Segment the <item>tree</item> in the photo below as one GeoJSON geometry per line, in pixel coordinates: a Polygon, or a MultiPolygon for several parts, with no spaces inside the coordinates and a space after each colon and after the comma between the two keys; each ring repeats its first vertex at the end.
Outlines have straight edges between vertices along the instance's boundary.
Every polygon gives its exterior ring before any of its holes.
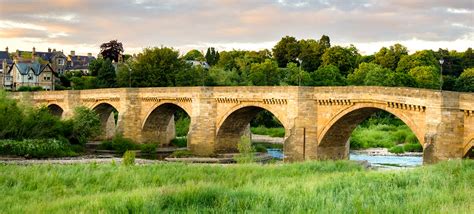
{"type": "Polygon", "coordinates": [[[272,50],[273,50],[273,55],[278,64],[278,67],[284,67],[290,62],[298,63],[297,62],[297,58],[300,54],[300,45],[298,41],[294,37],[286,36],[281,39],[275,46],[272,50]]]}
{"type": "Polygon", "coordinates": [[[206,62],[211,66],[212,66],[218,63],[220,56],[219,52],[215,50],[215,48],[213,47],[209,47],[211,48],[208,48],[205,56],[206,62]]]}
{"type": "Polygon", "coordinates": [[[92,138],[100,134],[101,130],[101,126],[99,117],[97,113],[93,110],[89,109],[85,107],[78,107],[74,110],[74,114],[71,120],[72,126],[73,126],[71,135],[69,138],[71,143],[78,143],[82,144],[86,143],[88,139],[92,138]]]}
{"type": "Polygon", "coordinates": [[[417,87],[424,88],[435,89],[439,89],[440,86],[439,69],[433,66],[417,66],[409,71],[409,75],[413,77],[416,81],[417,87]]]}
{"type": "Polygon", "coordinates": [[[361,63],[357,69],[352,73],[348,75],[348,83],[351,85],[365,85],[380,86],[389,85],[388,78],[391,72],[390,70],[379,65],[374,63],[361,63]]]}
{"type": "Polygon", "coordinates": [[[282,78],[282,84],[294,85],[297,86],[299,85],[304,86],[308,86],[312,84],[312,80],[310,74],[304,70],[301,69],[296,63],[290,62],[287,66],[286,68],[281,68],[282,78]]]}
{"type": "Polygon", "coordinates": [[[337,67],[333,65],[329,65],[327,66],[322,66],[315,71],[311,75],[313,81],[313,85],[316,86],[340,86],[345,85],[345,80],[344,78],[337,67]]]}
{"type": "Polygon", "coordinates": [[[325,52],[322,56],[322,65],[325,66],[329,65],[333,65],[339,68],[339,69],[344,76],[345,76],[353,71],[352,70],[356,67],[356,61],[359,55],[356,48],[353,46],[347,47],[349,48],[345,48],[338,46],[333,46],[325,51],[325,52]]]}
{"type": "Polygon", "coordinates": [[[198,50],[194,49],[186,53],[183,57],[183,59],[187,60],[191,60],[204,61],[205,59],[204,55],[198,50]]]}
{"type": "Polygon", "coordinates": [[[130,83],[131,73],[131,69],[129,63],[121,63],[117,65],[117,66],[116,85],[119,87],[129,87],[130,83]]]}
{"type": "Polygon", "coordinates": [[[374,62],[378,64],[385,68],[390,68],[388,69],[395,70],[397,67],[398,63],[400,60],[402,56],[408,55],[408,51],[407,48],[402,45],[398,43],[394,45],[387,48],[384,47],[380,49],[380,51],[375,54],[374,62]]]}
{"type": "Polygon", "coordinates": [[[414,78],[408,74],[407,73],[397,72],[391,72],[388,76],[388,78],[385,86],[398,87],[416,87],[416,82],[414,78]]]}
{"type": "Polygon", "coordinates": [[[105,43],[104,43],[99,47],[101,48],[100,55],[105,59],[109,59],[110,61],[119,62],[119,59],[121,62],[121,56],[124,51],[122,43],[121,43],[116,40],[112,40],[112,41],[105,43]]]}
{"type": "Polygon", "coordinates": [[[463,62],[463,67],[464,69],[473,68],[474,66],[474,54],[472,48],[468,48],[463,54],[463,58],[462,56],[463,62]]]}
{"type": "Polygon", "coordinates": [[[443,69],[443,75],[448,75],[458,77],[463,71],[463,54],[455,51],[449,51],[446,49],[441,49],[441,48],[435,53],[435,57],[439,60],[439,59],[443,59],[444,61],[442,65],[443,69]]]}
{"type": "Polygon", "coordinates": [[[105,59],[107,60],[103,61],[97,75],[97,87],[102,88],[108,88],[115,87],[116,85],[116,75],[115,68],[112,64],[112,63],[109,59],[105,59]]]}
{"type": "Polygon", "coordinates": [[[260,63],[256,63],[251,65],[250,73],[248,78],[252,85],[261,86],[270,86],[279,85],[280,75],[278,71],[278,67],[276,63],[273,61],[269,59],[268,59],[264,61],[266,62],[260,63]]]}
{"type": "Polygon", "coordinates": [[[402,72],[407,73],[412,69],[419,66],[434,66],[435,68],[439,68],[439,64],[438,59],[436,59],[434,52],[430,50],[424,50],[422,51],[418,51],[411,55],[403,55],[398,63],[396,71],[398,72],[402,72]]]}
{"type": "Polygon", "coordinates": [[[460,91],[469,92],[474,92],[474,68],[469,68],[465,70],[464,71],[457,80],[455,86],[456,90],[460,91]]]}
{"type": "Polygon", "coordinates": [[[132,71],[131,74],[132,82],[132,86],[137,87],[152,87],[175,86],[175,75],[181,70],[189,68],[183,60],[179,58],[179,53],[171,48],[163,47],[159,48],[155,47],[156,48],[147,48],[141,53],[137,57],[132,63],[131,66],[132,71]]]}

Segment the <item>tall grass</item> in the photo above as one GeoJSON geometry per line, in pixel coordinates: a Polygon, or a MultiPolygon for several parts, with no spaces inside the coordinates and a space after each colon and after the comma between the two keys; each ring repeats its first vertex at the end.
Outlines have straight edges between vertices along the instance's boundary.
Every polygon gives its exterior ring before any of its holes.
{"type": "Polygon", "coordinates": [[[259,127],[251,127],[251,132],[254,134],[263,135],[267,135],[273,137],[284,137],[285,135],[285,131],[283,127],[270,128],[262,126],[257,126],[259,127]]]}
{"type": "Polygon", "coordinates": [[[386,148],[390,148],[395,146],[399,144],[419,144],[419,143],[416,137],[409,127],[405,125],[398,125],[378,124],[373,125],[365,126],[359,126],[354,130],[352,134],[350,143],[351,149],[372,148],[377,147],[386,148]]]}
{"type": "Polygon", "coordinates": [[[421,167],[412,170],[387,172],[365,171],[359,166],[349,162],[312,162],[278,165],[260,165],[254,164],[232,165],[208,165],[162,164],[124,167],[116,164],[60,165],[34,165],[28,166],[0,165],[0,193],[2,197],[0,204],[3,213],[146,213],[206,212],[225,213],[246,212],[285,213],[471,213],[474,208],[474,184],[471,180],[474,176],[474,160],[444,162],[436,165],[421,167]]]}

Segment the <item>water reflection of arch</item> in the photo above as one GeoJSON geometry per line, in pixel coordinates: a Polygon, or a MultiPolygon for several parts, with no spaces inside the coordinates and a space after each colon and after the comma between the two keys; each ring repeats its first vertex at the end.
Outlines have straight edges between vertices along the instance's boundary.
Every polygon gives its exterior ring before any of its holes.
{"type": "Polygon", "coordinates": [[[157,103],[152,106],[146,115],[141,127],[142,132],[141,134],[142,138],[142,142],[158,143],[162,145],[168,145],[172,139],[176,138],[174,119],[174,115],[176,111],[181,110],[185,112],[191,118],[191,113],[190,108],[183,104],[178,102],[168,101],[157,103]]]}
{"type": "MultiPolygon", "coordinates": [[[[320,150],[324,150],[332,154],[331,159],[343,159],[347,158],[349,149],[348,142],[350,136],[357,125],[369,117],[374,113],[380,111],[385,111],[395,116],[404,122],[413,132],[422,146],[424,146],[424,134],[413,119],[402,111],[390,108],[388,108],[384,103],[358,103],[341,111],[329,121],[318,135],[319,142],[318,147],[320,150]]],[[[418,121],[420,128],[422,125],[423,121],[418,121]]]]}
{"type": "Polygon", "coordinates": [[[288,127],[288,122],[285,114],[277,109],[272,107],[268,105],[264,105],[257,103],[245,103],[233,107],[233,108],[226,112],[217,123],[216,130],[216,139],[215,150],[218,152],[235,152],[237,149],[237,145],[240,140],[241,136],[250,134],[249,125],[251,120],[255,118],[257,114],[263,111],[268,111],[280,121],[285,130],[285,135],[288,135],[289,132],[288,127]]]}

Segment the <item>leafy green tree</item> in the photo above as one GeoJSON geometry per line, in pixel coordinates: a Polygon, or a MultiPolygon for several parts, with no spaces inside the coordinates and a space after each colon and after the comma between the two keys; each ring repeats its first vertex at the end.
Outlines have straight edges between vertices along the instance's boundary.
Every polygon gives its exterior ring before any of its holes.
{"type": "Polygon", "coordinates": [[[183,60],[179,58],[179,53],[173,49],[165,47],[158,48],[157,47],[153,48],[147,48],[141,53],[136,58],[131,65],[132,86],[137,87],[152,87],[175,86],[175,78],[176,74],[184,69],[188,68],[183,60]]]}
{"type": "Polygon", "coordinates": [[[278,63],[278,67],[284,67],[290,62],[298,63],[297,62],[297,58],[300,54],[300,45],[298,41],[293,37],[287,36],[285,37],[284,37],[277,43],[273,49],[273,56],[277,62],[278,63]]]}
{"type": "Polygon", "coordinates": [[[326,66],[322,66],[317,70],[315,72],[311,73],[311,77],[313,81],[313,85],[316,86],[340,86],[345,85],[345,80],[344,78],[337,67],[333,65],[328,65],[326,66]]]}
{"type": "Polygon", "coordinates": [[[5,139],[16,138],[18,135],[18,128],[22,126],[22,119],[25,117],[22,110],[15,101],[7,96],[7,93],[0,89],[0,139],[5,139]]]}
{"type": "MultiPolygon", "coordinates": [[[[93,60],[90,62],[88,67],[90,75],[93,76],[97,76],[100,68],[101,68],[104,61],[105,60],[101,58],[97,58],[99,59],[93,60]]],[[[82,76],[81,74],[79,77],[82,76]]],[[[68,74],[67,72],[66,75],[68,74]]]]}
{"type": "Polygon", "coordinates": [[[212,80],[211,82],[218,86],[235,86],[239,85],[240,79],[241,78],[237,72],[235,70],[231,71],[227,71],[222,68],[220,68],[212,67],[209,71],[209,75],[212,80]]]}
{"type": "Polygon", "coordinates": [[[408,51],[407,48],[402,45],[398,43],[394,45],[387,48],[384,47],[380,49],[380,51],[375,54],[374,62],[380,65],[385,68],[392,69],[390,70],[395,70],[402,56],[408,55],[408,51]]]}
{"type": "Polygon", "coordinates": [[[220,56],[219,52],[215,50],[215,48],[213,47],[209,47],[211,48],[208,48],[206,53],[205,58],[208,64],[212,66],[218,63],[220,56]]]}
{"type": "Polygon", "coordinates": [[[90,139],[99,135],[101,131],[100,119],[97,113],[93,110],[80,106],[82,107],[78,107],[74,110],[74,114],[71,120],[72,130],[69,137],[71,143],[78,143],[82,144],[86,143],[88,139],[90,139]]]}
{"type": "Polygon", "coordinates": [[[385,82],[385,86],[398,87],[416,87],[416,82],[414,78],[407,73],[397,72],[391,72],[388,76],[387,82],[386,80],[385,82]]]}
{"type": "Polygon", "coordinates": [[[413,77],[414,78],[417,85],[417,87],[423,88],[434,89],[439,89],[440,85],[440,76],[439,71],[436,67],[432,66],[417,66],[409,71],[409,75],[413,77]]]}
{"type": "Polygon", "coordinates": [[[469,68],[465,70],[464,71],[457,80],[455,86],[456,90],[460,91],[469,92],[474,92],[474,68],[469,68]]]}
{"type": "Polygon", "coordinates": [[[398,72],[402,72],[407,73],[412,69],[419,66],[434,66],[435,68],[439,68],[439,64],[438,59],[436,59],[434,52],[430,50],[421,50],[423,51],[418,51],[411,55],[403,55],[398,63],[398,65],[396,71],[398,72]]]}
{"type": "Polygon", "coordinates": [[[360,85],[379,86],[383,86],[390,85],[389,81],[389,77],[392,73],[391,70],[374,63],[361,63],[357,69],[352,73],[348,75],[348,83],[351,85],[360,85]]]}
{"type": "Polygon", "coordinates": [[[117,65],[117,72],[116,79],[116,83],[118,87],[129,87],[130,83],[131,73],[131,69],[129,64],[127,63],[121,63],[117,65]]]}
{"type": "Polygon", "coordinates": [[[183,59],[187,60],[191,60],[204,61],[205,59],[204,55],[198,50],[194,49],[186,53],[183,57],[183,59]]]}
{"type": "Polygon", "coordinates": [[[473,68],[474,66],[474,53],[472,49],[473,48],[468,48],[463,54],[462,58],[463,60],[463,67],[464,69],[473,68]]]}
{"type": "Polygon", "coordinates": [[[108,88],[115,87],[116,85],[116,75],[115,68],[112,64],[112,63],[109,59],[105,59],[102,63],[97,75],[97,87],[102,88],[108,88]]]}
{"type": "Polygon", "coordinates": [[[435,54],[436,58],[439,59],[443,59],[444,61],[442,65],[443,69],[443,75],[449,75],[457,77],[463,72],[463,54],[456,51],[449,51],[446,49],[439,49],[435,54]]]}
{"type": "Polygon", "coordinates": [[[282,68],[280,73],[282,74],[282,81],[281,85],[292,85],[297,86],[299,85],[304,86],[308,86],[312,84],[312,82],[311,75],[307,72],[299,67],[296,63],[291,62],[287,64],[287,68],[282,68]]]}
{"type": "Polygon", "coordinates": [[[302,62],[302,66],[303,70],[310,72],[312,72],[316,70],[321,64],[321,58],[324,53],[326,49],[330,48],[330,44],[329,37],[325,35],[323,35],[319,41],[316,41],[312,39],[304,40],[300,40],[299,43],[301,50],[299,57],[300,58],[302,62]]]}
{"type": "Polygon", "coordinates": [[[359,55],[356,48],[353,46],[346,48],[338,46],[333,46],[325,51],[325,52],[322,56],[322,66],[333,65],[337,67],[338,67],[342,74],[345,76],[353,71],[353,70],[356,66],[356,61],[359,55]]]}
{"type": "Polygon", "coordinates": [[[264,61],[266,62],[252,64],[249,76],[249,81],[253,84],[251,85],[262,86],[272,86],[277,85],[279,84],[280,76],[277,64],[273,61],[269,59],[268,59],[264,61]]]}

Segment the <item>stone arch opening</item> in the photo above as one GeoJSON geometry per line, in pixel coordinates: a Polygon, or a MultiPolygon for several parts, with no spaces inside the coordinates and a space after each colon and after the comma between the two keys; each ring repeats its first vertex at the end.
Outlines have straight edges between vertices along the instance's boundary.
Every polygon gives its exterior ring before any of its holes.
{"type": "Polygon", "coordinates": [[[47,106],[48,109],[51,114],[60,118],[61,118],[64,112],[64,111],[59,105],[55,104],[51,104],[47,106]]]}
{"type": "Polygon", "coordinates": [[[119,113],[117,109],[110,104],[106,103],[101,103],[93,108],[93,109],[99,116],[100,121],[101,125],[101,135],[97,138],[100,140],[110,139],[114,137],[116,134],[118,122],[118,117],[119,113]]]}
{"type": "Polygon", "coordinates": [[[159,144],[161,146],[167,146],[171,144],[178,147],[187,147],[187,136],[189,131],[189,127],[191,122],[190,116],[186,110],[179,106],[175,104],[171,103],[166,103],[160,105],[153,109],[151,113],[147,117],[143,125],[142,132],[142,142],[159,144]]]}
{"type": "Polygon", "coordinates": [[[221,153],[229,153],[238,152],[238,144],[241,140],[241,136],[246,136],[250,138],[253,142],[261,142],[262,139],[255,139],[255,133],[253,135],[250,127],[252,123],[253,126],[259,126],[255,122],[258,117],[264,115],[269,115],[277,121],[279,125],[280,131],[283,131],[281,138],[281,142],[266,142],[271,143],[280,144],[282,150],[283,148],[284,138],[287,132],[285,127],[280,118],[275,114],[271,111],[262,107],[256,106],[245,106],[234,111],[227,116],[219,127],[217,132],[215,148],[216,152],[221,153]]]}
{"type": "MultiPolygon", "coordinates": [[[[344,113],[338,117],[331,123],[326,128],[321,134],[318,149],[318,156],[322,159],[331,159],[335,160],[342,159],[349,159],[349,152],[351,145],[354,147],[362,142],[356,142],[356,139],[351,139],[351,136],[356,128],[363,122],[370,118],[372,118],[376,115],[381,113],[386,115],[390,115],[396,119],[399,119],[400,123],[406,126],[409,132],[411,133],[410,138],[404,138],[397,136],[392,136],[374,133],[374,136],[366,135],[368,137],[368,141],[377,144],[382,147],[388,145],[387,142],[393,142],[393,147],[409,148],[403,146],[407,143],[411,143],[417,146],[412,150],[423,150],[422,142],[423,142],[419,135],[416,134],[416,127],[414,127],[412,122],[401,116],[381,108],[373,107],[360,107],[344,113]],[[372,139],[381,141],[377,142],[372,139]],[[397,137],[400,137],[399,139],[397,142],[397,137]]],[[[387,131],[392,128],[384,126],[380,123],[380,130],[386,129],[387,131]]],[[[395,134],[395,129],[393,134],[395,134]]]]}

